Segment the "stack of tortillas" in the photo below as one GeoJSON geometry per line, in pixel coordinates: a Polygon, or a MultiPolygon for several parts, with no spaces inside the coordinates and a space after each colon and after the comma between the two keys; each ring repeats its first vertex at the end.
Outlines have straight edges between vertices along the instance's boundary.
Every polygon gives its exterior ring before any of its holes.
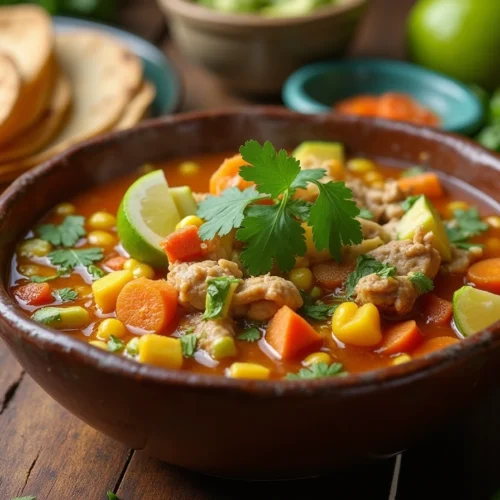
{"type": "Polygon", "coordinates": [[[132,127],[145,116],[155,96],[155,87],[144,79],[141,60],[115,39],[95,31],[79,30],[61,34],[54,34],[51,19],[43,9],[32,4],[12,7],[0,7],[0,183],[10,181],[28,169],[39,164],[73,145],[108,131],[132,127]]]}

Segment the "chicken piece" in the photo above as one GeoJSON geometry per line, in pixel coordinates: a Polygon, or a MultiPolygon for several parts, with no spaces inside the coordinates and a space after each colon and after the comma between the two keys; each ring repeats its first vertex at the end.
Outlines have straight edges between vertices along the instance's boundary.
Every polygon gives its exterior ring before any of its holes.
{"type": "Polygon", "coordinates": [[[363,234],[363,239],[373,239],[379,236],[383,242],[387,243],[392,239],[387,231],[379,224],[373,221],[365,219],[359,217],[356,219],[360,222],[363,234]]]}
{"type": "Polygon", "coordinates": [[[380,262],[392,265],[396,267],[398,276],[405,276],[410,273],[421,272],[432,279],[437,275],[441,262],[441,258],[439,253],[433,246],[434,236],[432,232],[425,233],[420,227],[416,232],[413,240],[396,240],[375,249],[368,254],[380,262]]]}
{"type": "Polygon", "coordinates": [[[222,237],[217,235],[211,240],[204,241],[202,244],[202,248],[204,252],[205,260],[212,260],[217,261],[221,259],[232,260],[231,258],[233,250],[234,234],[232,232],[222,237]]]}
{"type": "Polygon", "coordinates": [[[399,276],[392,278],[385,278],[375,274],[371,274],[360,279],[355,289],[356,297],[356,303],[361,306],[368,303],[374,304],[380,311],[389,315],[397,314],[401,316],[410,313],[420,293],[407,276],[399,276]]]}
{"type": "Polygon", "coordinates": [[[276,313],[278,309],[285,305],[294,310],[299,308],[304,304],[298,290],[293,283],[278,276],[265,275],[246,279],[236,290],[233,297],[231,305],[234,316],[246,316],[250,319],[254,320],[263,321],[270,319],[276,313]]]}
{"type": "Polygon", "coordinates": [[[389,221],[382,226],[385,232],[389,235],[391,241],[392,240],[396,240],[397,238],[397,233],[398,229],[399,219],[394,218],[389,221]]]}
{"type": "Polygon", "coordinates": [[[467,249],[460,249],[453,245],[451,246],[452,253],[452,257],[450,262],[443,265],[443,270],[452,274],[465,274],[470,266],[475,262],[482,258],[483,254],[483,249],[478,246],[467,249]]]}
{"type": "Polygon", "coordinates": [[[241,279],[243,275],[237,264],[224,259],[216,261],[208,260],[199,262],[187,263],[183,263],[179,262],[170,264],[167,280],[177,291],[179,295],[178,301],[180,305],[200,310],[204,310],[207,287],[206,280],[209,278],[225,276],[241,279]]]}

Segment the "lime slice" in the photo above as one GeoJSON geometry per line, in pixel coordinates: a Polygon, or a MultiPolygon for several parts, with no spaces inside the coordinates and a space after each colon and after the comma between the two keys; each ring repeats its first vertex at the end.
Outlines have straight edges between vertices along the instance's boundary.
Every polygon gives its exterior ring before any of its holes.
{"type": "Polygon", "coordinates": [[[168,265],[168,259],[159,246],[160,241],[174,231],[176,224],[181,220],[176,206],[169,192],[168,183],[162,170],[156,170],[138,179],[127,191],[120,206],[117,217],[117,229],[122,244],[125,249],[133,258],[156,267],[164,267],[168,265]]]}
{"type": "Polygon", "coordinates": [[[490,326],[500,320],[500,296],[495,294],[474,288],[470,286],[464,286],[455,292],[453,298],[453,315],[455,324],[459,331],[465,336],[469,336],[479,332],[490,326]]]}

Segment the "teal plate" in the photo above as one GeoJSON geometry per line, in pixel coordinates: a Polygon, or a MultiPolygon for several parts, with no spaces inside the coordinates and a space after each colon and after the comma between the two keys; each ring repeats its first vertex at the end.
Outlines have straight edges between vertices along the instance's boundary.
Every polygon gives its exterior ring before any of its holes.
{"type": "Polygon", "coordinates": [[[96,30],[118,38],[133,52],[142,58],[145,77],[156,86],[156,96],[151,109],[152,116],[158,116],[172,113],[179,109],[182,95],[181,82],[177,72],[171,63],[160,50],[145,40],[135,35],[120,29],[103,24],[67,17],[53,16],[56,32],[65,32],[77,30],[96,30]]]}
{"type": "Polygon", "coordinates": [[[442,120],[441,129],[468,135],[477,131],[483,121],[483,109],[480,101],[470,89],[458,81],[433,71],[411,64],[397,61],[369,59],[354,59],[342,61],[315,63],[304,67],[292,74],[284,85],[282,95],[285,105],[293,110],[304,113],[320,113],[331,112],[334,104],[339,101],[359,94],[372,94],[379,95],[386,92],[402,92],[410,95],[424,106],[438,114],[442,120]]]}

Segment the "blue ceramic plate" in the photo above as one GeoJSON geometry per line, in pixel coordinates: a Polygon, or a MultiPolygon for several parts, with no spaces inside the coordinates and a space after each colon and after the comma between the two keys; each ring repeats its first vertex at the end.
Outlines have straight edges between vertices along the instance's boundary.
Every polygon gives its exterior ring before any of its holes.
{"type": "Polygon", "coordinates": [[[397,61],[368,59],[317,63],[305,66],[291,75],[284,85],[282,97],[285,105],[291,109],[304,113],[316,113],[331,112],[333,104],[343,99],[360,94],[380,94],[391,91],[409,93],[424,106],[438,114],[442,121],[442,128],[449,131],[467,134],[475,132],[481,124],[483,117],[483,108],[478,98],[468,87],[451,78],[415,65],[397,61]]]}
{"type": "Polygon", "coordinates": [[[78,29],[86,29],[97,30],[118,38],[133,52],[142,58],[145,77],[156,86],[156,97],[152,106],[152,116],[158,116],[173,113],[179,108],[181,100],[181,85],[179,76],[171,63],[160,50],[142,38],[122,30],[99,23],[67,17],[54,16],[53,20],[57,32],[72,31],[78,29]]]}

